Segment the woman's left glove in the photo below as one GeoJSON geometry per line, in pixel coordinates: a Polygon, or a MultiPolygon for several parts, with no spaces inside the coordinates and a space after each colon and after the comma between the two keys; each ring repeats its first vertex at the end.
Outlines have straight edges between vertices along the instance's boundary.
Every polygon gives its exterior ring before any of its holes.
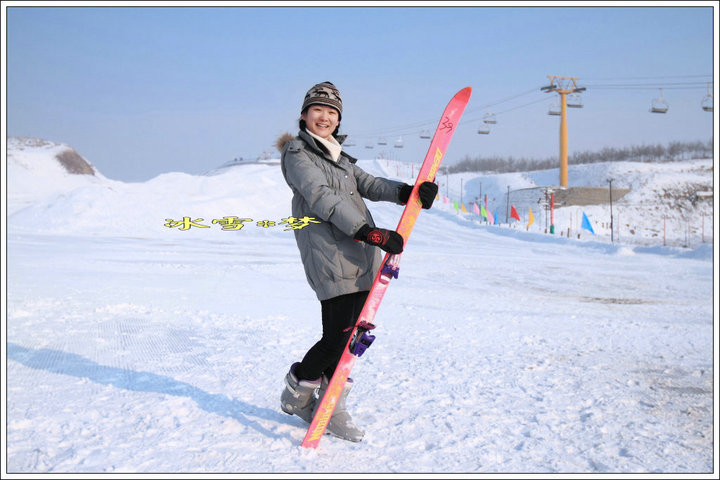
{"type": "MultiPolygon", "coordinates": [[[[433,182],[425,181],[420,186],[418,190],[419,196],[423,209],[430,209],[438,192],[438,185],[433,182]]],[[[413,186],[405,184],[400,188],[399,200],[405,205],[409,199],[413,186]]]]}

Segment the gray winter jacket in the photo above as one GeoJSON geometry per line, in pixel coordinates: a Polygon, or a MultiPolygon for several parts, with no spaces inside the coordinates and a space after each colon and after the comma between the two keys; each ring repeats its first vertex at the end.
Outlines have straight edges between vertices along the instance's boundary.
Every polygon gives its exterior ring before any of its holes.
{"type": "Polygon", "coordinates": [[[400,204],[399,191],[403,183],[372,176],[355,165],[356,160],[343,151],[337,162],[305,131],[300,131],[296,138],[287,142],[282,149],[281,166],[284,177],[293,192],[292,207],[292,216],[296,218],[310,217],[321,221],[294,231],[307,279],[320,301],[341,295],[369,290],[382,261],[381,251],[378,247],[354,240],[353,236],[364,224],[375,225],[363,198],[373,201],[388,201],[400,204]]]}

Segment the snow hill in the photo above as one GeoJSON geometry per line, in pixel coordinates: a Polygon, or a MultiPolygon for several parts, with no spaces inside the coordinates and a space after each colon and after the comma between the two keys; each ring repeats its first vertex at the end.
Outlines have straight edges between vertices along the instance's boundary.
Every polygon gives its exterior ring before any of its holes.
{"type": "MultiPolygon", "coordinates": [[[[463,173],[447,175],[440,174],[437,178],[441,197],[447,204],[438,204],[440,209],[457,214],[466,219],[486,225],[489,221],[473,213],[472,205],[485,206],[501,226],[533,232],[549,233],[553,218],[556,236],[567,236],[575,239],[612,240],[634,245],[667,245],[691,247],[713,241],[713,159],[704,159],[675,163],[612,162],[583,165],[570,165],[568,171],[570,187],[591,187],[602,188],[609,192],[608,179],[613,179],[613,188],[616,192],[612,209],[615,224],[611,238],[609,193],[605,193],[605,202],[596,205],[557,207],[552,217],[545,205],[538,202],[545,187],[558,190],[559,169],[497,174],[463,173]],[[581,222],[583,213],[589,218],[594,233],[583,228],[581,222]],[[510,219],[510,206],[516,207],[521,221],[510,219]],[[617,189],[629,189],[630,193],[620,198],[617,189]],[[528,226],[530,209],[535,221],[528,226]],[[467,214],[455,208],[465,206],[467,214]],[[532,194],[521,194],[532,189],[532,194]]],[[[383,173],[389,175],[398,172],[404,172],[403,180],[410,181],[413,168],[409,165],[396,162],[379,161],[383,173]]]]}
{"type": "MultiPolygon", "coordinates": [[[[168,173],[141,183],[124,183],[93,174],[72,174],[55,159],[69,145],[11,140],[8,151],[6,295],[2,379],[6,416],[1,425],[3,478],[53,474],[92,474],[93,478],[135,473],[235,474],[354,473],[466,474],[533,473],[716,474],[718,437],[713,246],[706,223],[705,244],[695,230],[689,247],[637,242],[625,230],[614,244],[599,226],[603,206],[583,207],[596,226],[596,236],[580,228],[565,236],[543,233],[542,216],[526,230],[526,221],[492,226],[441,201],[419,217],[402,260],[400,275],[391,285],[378,312],[375,343],[356,364],[349,411],[367,434],[359,444],[326,437],[315,452],[300,448],[307,425],[279,409],[284,373],[320,337],[320,305],[306,282],[292,231],[287,228],[291,194],[276,163],[225,165],[205,175],[168,173]]],[[[602,186],[609,173],[634,190],[629,200],[641,204],[688,183],[707,183],[713,165],[708,160],[668,165],[598,165],[570,168],[570,183],[602,186]]],[[[463,174],[439,178],[441,193],[458,201],[462,181],[464,203],[472,202],[476,187],[497,200],[506,191],[554,183],[557,170],[500,176],[463,174]]],[[[359,162],[371,173],[412,181],[413,166],[371,159],[359,162]]],[[[620,211],[621,221],[654,228],[667,207],[620,211]]],[[[390,203],[370,203],[377,224],[394,228],[402,209],[390,203]]]]}
{"type": "Polygon", "coordinates": [[[9,137],[7,141],[7,164],[8,186],[7,199],[11,214],[16,209],[33,204],[39,200],[52,197],[86,185],[99,185],[109,181],[68,145],[34,138],[9,137]]]}
{"type": "MultiPolygon", "coordinates": [[[[8,211],[13,227],[33,231],[41,224],[47,233],[146,236],[164,235],[169,220],[182,221],[186,216],[209,223],[228,217],[250,218],[254,221],[279,222],[290,215],[288,209],[290,194],[279,169],[277,159],[264,162],[232,162],[202,175],[168,172],[144,183],[124,183],[108,179],[95,169],[95,175],[78,175],[67,172],[56,159],[59,152],[73,150],[69,146],[40,140],[10,138],[8,146],[8,211]]],[[[572,186],[608,187],[607,179],[614,178],[614,188],[626,188],[632,191],[613,205],[615,223],[612,240],[631,245],[659,245],[693,247],[712,244],[714,227],[713,198],[696,195],[713,191],[713,159],[704,159],[677,163],[658,164],[622,162],[570,166],[568,175],[572,186]]],[[[472,213],[471,204],[486,205],[502,228],[548,233],[551,214],[541,205],[530,205],[509,201],[518,210],[521,220],[508,219],[507,193],[530,188],[556,185],[558,169],[530,172],[498,174],[463,173],[437,176],[441,198],[435,209],[486,226],[487,220],[472,213]],[[529,227],[529,208],[533,210],[534,222],[529,227]],[[467,213],[454,209],[455,204],[466,207],[467,213]]],[[[575,239],[611,241],[609,204],[559,208],[554,211],[555,234],[575,239]],[[589,218],[593,232],[581,227],[582,214],[589,218]]],[[[361,160],[359,164],[371,173],[413,183],[417,166],[394,160],[361,160]]],[[[251,229],[253,234],[269,234],[273,228],[251,229]]]]}

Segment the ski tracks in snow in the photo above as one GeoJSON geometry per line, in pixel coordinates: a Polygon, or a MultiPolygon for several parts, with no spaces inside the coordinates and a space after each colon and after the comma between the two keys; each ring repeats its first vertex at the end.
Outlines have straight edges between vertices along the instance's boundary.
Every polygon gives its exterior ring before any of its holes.
{"type": "Polygon", "coordinates": [[[8,291],[8,469],[21,472],[347,472],[349,457],[364,456],[349,468],[360,472],[701,472],[712,467],[712,287],[710,262],[643,256],[624,257],[574,246],[561,247],[498,236],[477,228],[462,228],[442,216],[422,215],[403,259],[399,280],[394,280],[378,313],[377,340],[352,373],[357,382],[349,403],[354,418],[368,432],[360,444],[328,440],[314,453],[299,448],[306,426],[299,418],[281,413],[278,403],[284,374],[320,335],[319,304],[307,286],[292,237],[270,237],[250,242],[157,241],[84,237],[29,236],[9,238],[14,253],[8,271],[13,280],[8,291]],[[463,248],[437,245],[452,240],[463,248]]]}

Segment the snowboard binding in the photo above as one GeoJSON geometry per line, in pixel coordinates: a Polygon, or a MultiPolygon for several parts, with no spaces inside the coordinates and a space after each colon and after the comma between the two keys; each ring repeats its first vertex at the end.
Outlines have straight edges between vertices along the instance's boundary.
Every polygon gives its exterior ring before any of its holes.
{"type": "Polygon", "coordinates": [[[350,352],[355,356],[360,357],[376,338],[375,336],[368,333],[371,330],[375,328],[374,324],[363,321],[361,321],[358,325],[353,339],[349,345],[350,352]]]}

